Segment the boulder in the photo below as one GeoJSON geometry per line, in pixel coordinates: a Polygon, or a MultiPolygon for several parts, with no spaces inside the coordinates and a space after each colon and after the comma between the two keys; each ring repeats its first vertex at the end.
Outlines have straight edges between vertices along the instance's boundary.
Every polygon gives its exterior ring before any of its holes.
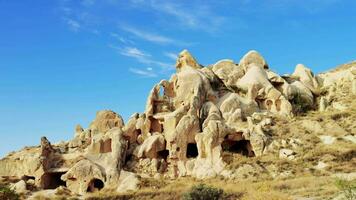
{"type": "Polygon", "coordinates": [[[105,110],[97,112],[95,120],[91,123],[89,127],[92,131],[93,132],[104,133],[111,129],[112,128],[116,127],[123,128],[124,126],[124,122],[121,116],[112,111],[108,110],[105,110]]]}
{"type": "Polygon", "coordinates": [[[292,75],[298,78],[300,82],[304,84],[312,93],[316,95],[319,94],[319,85],[317,80],[311,70],[302,64],[298,64],[295,69],[292,75]]]}
{"type": "Polygon", "coordinates": [[[182,71],[188,68],[198,69],[202,68],[201,67],[197,62],[193,56],[192,56],[188,50],[183,50],[183,51],[179,53],[178,58],[176,63],[176,67],[177,71],[178,72],[182,71]]]}
{"type": "Polygon", "coordinates": [[[124,192],[135,191],[139,189],[140,180],[139,179],[135,173],[122,170],[120,174],[119,183],[117,188],[117,192],[124,193],[124,192]]]}
{"type": "Polygon", "coordinates": [[[267,69],[268,69],[268,65],[265,60],[261,55],[261,54],[254,50],[252,50],[243,56],[239,63],[240,68],[241,67],[247,71],[249,67],[250,64],[254,64],[262,68],[267,69]]]}
{"type": "Polygon", "coordinates": [[[26,193],[28,191],[27,189],[26,182],[23,180],[21,180],[16,183],[10,186],[10,190],[11,189],[15,191],[20,194],[26,193]]]}

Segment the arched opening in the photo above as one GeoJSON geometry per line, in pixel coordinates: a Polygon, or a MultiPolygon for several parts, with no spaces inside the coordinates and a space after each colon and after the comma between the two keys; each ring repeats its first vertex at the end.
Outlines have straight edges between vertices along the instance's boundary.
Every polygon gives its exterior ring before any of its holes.
{"type": "Polygon", "coordinates": [[[249,157],[254,157],[255,155],[252,149],[252,147],[249,140],[242,140],[238,141],[228,140],[224,140],[222,144],[223,151],[231,152],[232,153],[236,153],[249,157]]]}
{"type": "Polygon", "coordinates": [[[158,154],[158,158],[162,159],[167,160],[167,159],[169,155],[169,151],[167,150],[161,150],[163,151],[158,151],[157,154],[158,154]]]}
{"type": "Polygon", "coordinates": [[[100,179],[92,179],[89,183],[88,185],[87,192],[95,192],[101,190],[104,186],[103,180],[102,182],[100,179]]]}
{"type": "Polygon", "coordinates": [[[195,143],[188,143],[187,147],[186,156],[188,158],[196,158],[198,155],[198,151],[197,144],[195,143]]]}
{"type": "Polygon", "coordinates": [[[66,182],[61,179],[61,176],[67,172],[52,172],[50,173],[46,173],[41,176],[41,187],[44,189],[55,189],[60,186],[65,186],[66,188],[66,182]]]}
{"type": "Polygon", "coordinates": [[[163,97],[165,94],[165,89],[161,84],[159,91],[159,97],[162,98],[163,98],[163,97]]]}

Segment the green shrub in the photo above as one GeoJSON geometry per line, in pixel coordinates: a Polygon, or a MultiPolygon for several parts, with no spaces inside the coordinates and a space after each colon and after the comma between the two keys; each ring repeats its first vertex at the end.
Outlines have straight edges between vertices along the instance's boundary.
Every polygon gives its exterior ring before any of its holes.
{"type": "Polygon", "coordinates": [[[356,181],[349,181],[342,179],[337,179],[335,182],[335,184],[343,194],[346,199],[349,200],[355,200],[356,198],[356,181]]]}
{"type": "Polygon", "coordinates": [[[19,199],[19,195],[14,191],[9,188],[9,187],[5,185],[1,185],[0,183],[0,200],[17,200],[19,199]]]}
{"type": "Polygon", "coordinates": [[[222,199],[224,193],[222,189],[220,189],[208,186],[204,184],[198,184],[200,185],[193,186],[188,192],[183,195],[183,200],[217,200],[222,199]]]}

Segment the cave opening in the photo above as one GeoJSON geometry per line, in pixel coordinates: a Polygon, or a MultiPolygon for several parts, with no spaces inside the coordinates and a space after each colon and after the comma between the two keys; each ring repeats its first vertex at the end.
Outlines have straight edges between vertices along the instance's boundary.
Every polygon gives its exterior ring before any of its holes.
{"type": "Polygon", "coordinates": [[[222,144],[222,147],[223,151],[240,154],[249,157],[254,157],[255,155],[252,149],[252,147],[249,140],[241,140],[237,141],[231,140],[224,140],[222,144]]]}
{"type": "Polygon", "coordinates": [[[63,186],[66,187],[66,182],[61,179],[61,176],[67,172],[49,172],[51,173],[46,173],[42,175],[41,180],[41,184],[43,189],[55,189],[59,187],[59,186],[63,186]]]}
{"type": "Polygon", "coordinates": [[[20,178],[26,182],[29,180],[35,180],[35,177],[33,176],[24,175],[20,178]]]}
{"type": "Polygon", "coordinates": [[[198,155],[198,151],[197,144],[195,143],[188,143],[187,147],[186,156],[188,158],[196,158],[198,155]]]}
{"type": "Polygon", "coordinates": [[[167,150],[162,150],[157,152],[158,156],[158,158],[160,158],[166,160],[167,160],[167,159],[169,155],[169,151],[167,150]]]}
{"type": "Polygon", "coordinates": [[[104,186],[104,182],[102,180],[98,179],[92,179],[89,183],[88,185],[87,192],[95,192],[101,190],[104,186]]]}

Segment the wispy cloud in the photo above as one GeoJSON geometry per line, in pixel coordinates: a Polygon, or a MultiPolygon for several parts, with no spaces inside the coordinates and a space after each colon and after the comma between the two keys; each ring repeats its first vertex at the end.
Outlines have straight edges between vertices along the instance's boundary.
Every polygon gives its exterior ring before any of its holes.
{"type": "Polygon", "coordinates": [[[120,28],[125,31],[139,38],[153,43],[160,44],[171,44],[181,46],[185,46],[190,45],[189,43],[181,41],[168,37],[158,34],[145,31],[132,27],[123,25],[121,25],[120,28]]]}
{"type": "Polygon", "coordinates": [[[119,41],[124,44],[134,44],[134,42],[128,39],[123,37],[116,33],[110,33],[110,36],[117,39],[119,41]]]}
{"type": "Polygon", "coordinates": [[[148,53],[135,47],[131,47],[127,46],[122,48],[114,46],[115,45],[109,45],[109,47],[114,49],[118,51],[118,53],[124,56],[134,58],[139,62],[148,65],[152,65],[161,67],[162,70],[170,70],[174,69],[173,66],[173,64],[163,62],[153,59],[151,55],[148,53]]]}
{"type": "Polygon", "coordinates": [[[150,57],[151,57],[151,55],[146,53],[145,53],[137,48],[135,47],[126,47],[120,50],[120,54],[126,56],[136,58],[140,60],[144,60],[150,57]]]}
{"type": "Polygon", "coordinates": [[[135,5],[145,7],[149,6],[151,8],[156,12],[161,12],[159,13],[165,14],[174,18],[178,21],[180,25],[186,28],[204,30],[202,31],[209,32],[215,31],[225,22],[225,17],[214,12],[212,8],[210,7],[203,1],[190,2],[189,4],[183,4],[178,1],[154,0],[131,0],[131,3],[135,5]]]}
{"type": "Polygon", "coordinates": [[[72,31],[77,32],[80,30],[81,26],[79,22],[75,20],[71,19],[65,19],[67,24],[72,31]]]}
{"type": "Polygon", "coordinates": [[[133,68],[129,68],[129,71],[133,73],[137,74],[144,77],[157,77],[157,74],[152,71],[152,68],[148,68],[144,70],[143,69],[133,68]]]}
{"type": "Polygon", "coordinates": [[[164,55],[169,58],[175,61],[177,60],[178,56],[176,53],[168,52],[164,52],[164,55]]]}

